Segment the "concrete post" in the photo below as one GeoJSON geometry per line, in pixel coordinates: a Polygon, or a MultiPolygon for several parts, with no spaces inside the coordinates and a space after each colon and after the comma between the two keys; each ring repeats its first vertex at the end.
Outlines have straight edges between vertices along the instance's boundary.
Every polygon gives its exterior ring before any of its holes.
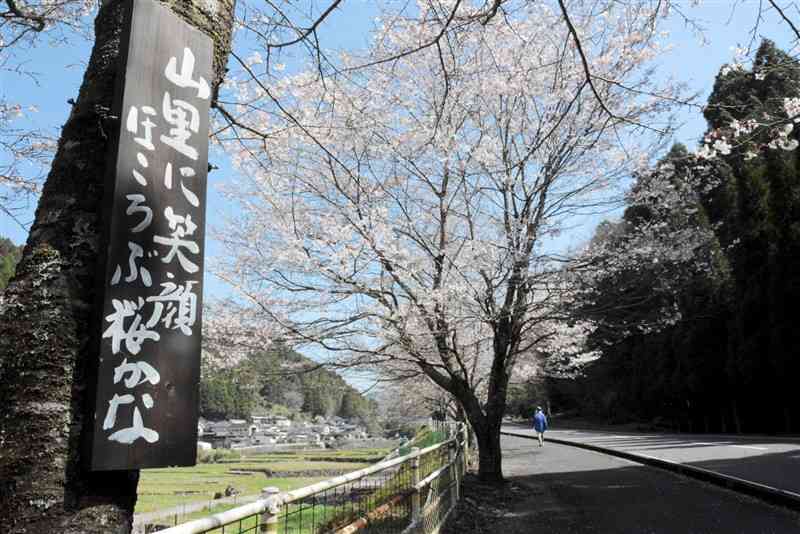
{"type": "Polygon", "coordinates": [[[412,456],[414,455],[411,460],[412,475],[411,480],[414,487],[412,494],[412,517],[414,521],[418,520],[420,518],[421,510],[421,496],[420,491],[415,487],[420,481],[420,473],[419,469],[420,459],[418,454],[420,450],[417,446],[411,449],[412,456]]]}
{"type": "Polygon", "coordinates": [[[278,514],[280,510],[280,506],[279,499],[280,489],[276,487],[267,487],[262,489],[261,498],[268,500],[265,510],[261,515],[260,530],[261,534],[278,534],[278,514]]]}

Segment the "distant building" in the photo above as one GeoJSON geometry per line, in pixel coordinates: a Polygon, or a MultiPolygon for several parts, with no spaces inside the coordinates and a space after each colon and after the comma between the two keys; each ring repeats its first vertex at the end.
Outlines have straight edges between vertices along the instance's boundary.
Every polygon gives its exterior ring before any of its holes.
{"type": "Polygon", "coordinates": [[[201,418],[198,423],[198,436],[203,436],[203,442],[209,443],[216,448],[244,447],[248,446],[290,444],[301,446],[305,444],[313,446],[323,446],[328,443],[368,439],[368,435],[364,427],[355,420],[347,420],[337,416],[328,418],[317,416],[310,422],[306,421],[296,424],[287,417],[261,413],[245,419],[232,419],[224,421],[209,421],[201,418]]]}

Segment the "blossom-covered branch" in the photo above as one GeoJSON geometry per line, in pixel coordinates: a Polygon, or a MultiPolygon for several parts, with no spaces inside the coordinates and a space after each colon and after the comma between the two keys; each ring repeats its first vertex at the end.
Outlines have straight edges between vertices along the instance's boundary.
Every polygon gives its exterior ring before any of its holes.
{"type": "MultiPolygon", "coordinates": [[[[343,75],[321,78],[315,68],[277,80],[260,76],[242,59],[246,74],[237,84],[240,104],[228,117],[233,135],[228,147],[246,178],[228,190],[242,211],[218,236],[231,251],[217,269],[241,294],[252,310],[280,329],[276,335],[325,348],[339,365],[367,366],[386,378],[421,375],[457,399],[482,441],[484,477],[498,476],[496,440],[511,374],[520,362],[537,358],[541,348],[556,352],[564,309],[558,307],[560,270],[542,248],[570,217],[620,198],[619,181],[648,159],[648,140],[629,131],[637,124],[653,124],[670,101],[641,94],[634,97],[620,85],[597,82],[602,102],[587,88],[585,68],[559,12],[545,4],[506,2],[504,16],[485,19],[479,31],[449,30],[439,46],[425,48],[405,57],[402,52],[439,36],[441,26],[407,18],[394,18],[380,29],[369,52],[342,55],[342,67],[362,66],[343,75]],[[376,61],[367,69],[364,58],[397,57],[393,62],[376,61]]],[[[652,13],[611,6],[607,17],[599,19],[576,3],[570,19],[582,38],[583,53],[596,75],[656,93],[680,94],[676,86],[656,87],[646,64],[660,49],[651,36],[652,13]]]]}

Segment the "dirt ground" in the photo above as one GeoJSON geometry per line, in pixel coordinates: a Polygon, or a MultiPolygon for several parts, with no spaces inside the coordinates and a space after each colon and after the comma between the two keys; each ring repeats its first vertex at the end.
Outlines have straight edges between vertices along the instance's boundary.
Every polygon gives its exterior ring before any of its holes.
{"type": "Polygon", "coordinates": [[[474,474],[467,474],[463,481],[462,487],[463,495],[456,508],[449,516],[441,531],[444,534],[485,533],[521,534],[531,532],[530,528],[520,521],[518,510],[526,502],[543,490],[511,481],[498,485],[481,483],[474,474]]]}

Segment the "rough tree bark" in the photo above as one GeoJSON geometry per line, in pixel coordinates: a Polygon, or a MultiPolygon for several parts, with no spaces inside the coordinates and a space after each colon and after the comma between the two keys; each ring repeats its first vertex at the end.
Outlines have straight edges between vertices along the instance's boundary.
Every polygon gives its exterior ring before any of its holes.
{"type": "Polygon", "coordinates": [[[502,469],[502,452],[500,438],[502,419],[506,411],[507,403],[507,389],[509,377],[505,367],[505,357],[495,354],[495,360],[492,368],[487,401],[485,408],[485,414],[483,428],[480,436],[476,430],[476,437],[478,441],[479,455],[479,470],[478,475],[480,480],[488,482],[500,482],[504,480],[502,469]]]}
{"type": "MultiPolygon", "coordinates": [[[[57,151],[38,206],[35,219],[16,274],[0,301],[0,515],[4,533],[46,532],[102,534],[130,532],[139,471],[117,471],[93,473],[86,470],[80,456],[80,444],[85,428],[92,426],[86,415],[94,400],[87,398],[87,375],[95,349],[91,340],[98,326],[91,323],[99,314],[94,311],[102,205],[109,133],[118,124],[111,111],[126,1],[108,0],[101,5],[95,23],[95,43],[79,94],[61,135],[57,151]]],[[[162,3],[215,40],[214,88],[221,82],[230,48],[234,0],[169,0],[162,3]]]]}
{"type": "Polygon", "coordinates": [[[479,404],[473,395],[473,399],[465,402],[459,397],[459,401],[465,408],[466,416],[473,430],[477,444],[479,461],[478,470],[478,477],[482,482],[497,483],[504,481],[502,470],[502,453],[500,441],[500,433],[502,422],[502,414],[505,410],[505,397],[501,400],[499,396],[490,397],[485,408],[481,409],[479,404]]]}
{"type": "Polygon", "coordinates": [[[451,394],[458,402],[474,433],[479,455],[478,477],[482,482],[499,483],[504,480],[502,469],[502,451],[500,441],[500,431],[507,404],[507,388],[510,377],[506,370],[505,349],[502,349],[500,354],[495,355],[489,379],[489,389],[486,402],[482,405],[475,392],[462,378],[454,376],[446,378],[429,367],[422,367],[423,371],[436,383],[451,394]]]}

